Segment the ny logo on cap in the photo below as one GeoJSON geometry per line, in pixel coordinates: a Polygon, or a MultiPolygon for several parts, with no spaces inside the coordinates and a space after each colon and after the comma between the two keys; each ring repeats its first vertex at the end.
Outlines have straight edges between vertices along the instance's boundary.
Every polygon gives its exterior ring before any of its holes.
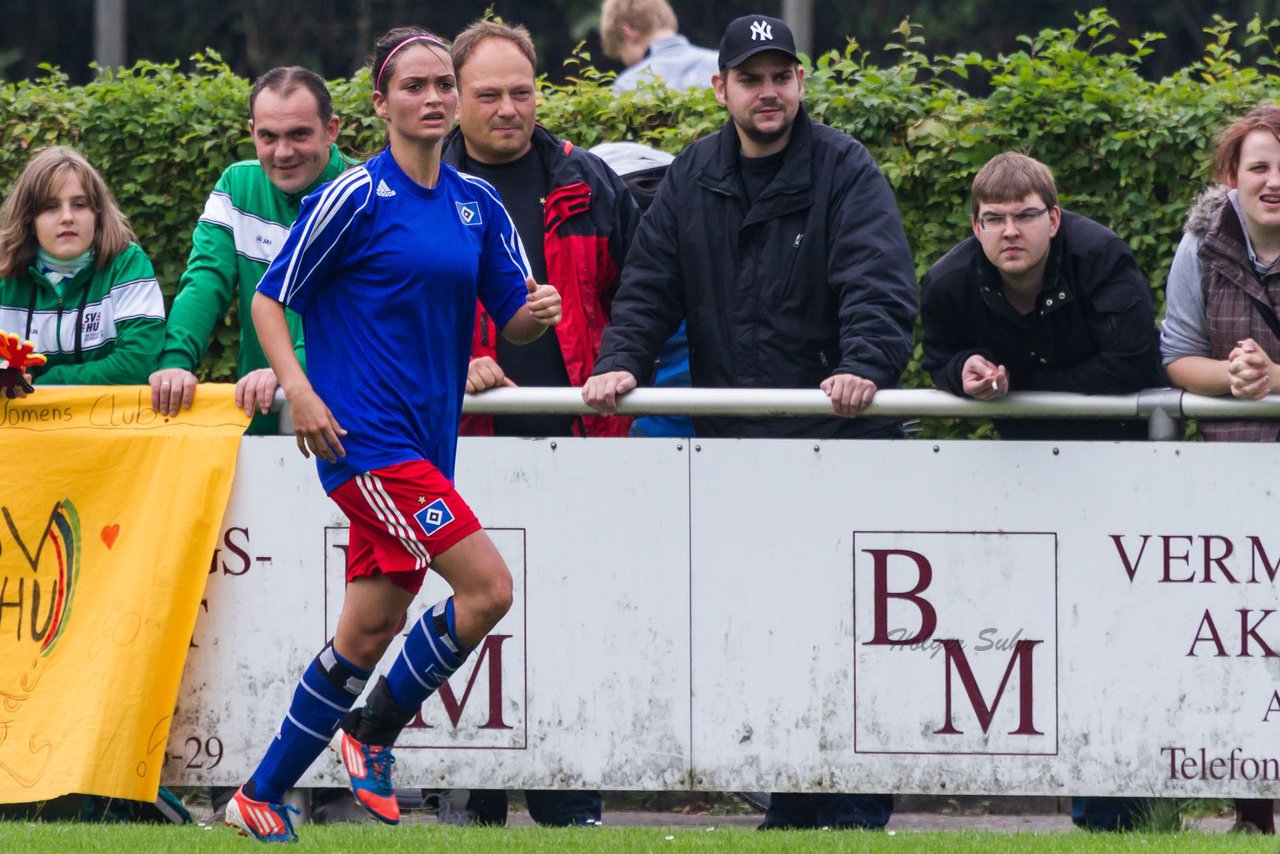
{"type": "Polygon", "coordinates": [[[761,20],[751,23],[751,33],[752,41],[766,40],[772,40],[773,38],[771,25],[767,21],[761,20]]]}

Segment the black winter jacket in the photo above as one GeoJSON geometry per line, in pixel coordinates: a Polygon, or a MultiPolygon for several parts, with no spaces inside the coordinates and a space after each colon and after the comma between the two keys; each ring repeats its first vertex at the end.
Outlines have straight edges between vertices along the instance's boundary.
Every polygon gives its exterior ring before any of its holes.
{"type": "MultiPolygon", "coordinates": [[[[968,237],[929,269],[922,282],[923,366],[939,389],[963,396],[961,375],[964,362],[976,354],[1008,369],[1010,391],[1057,391],[1090,394],[1128,394],[1165,384],[1148,283],[1125,242],[1111,230],[1083,216],[1063,211],[1060,229],[1051,242],[1044,280],[1032,315],[1020,316],[1003,295],[999,272],[987,258],[977,237],[968,237]]],[[[1049,419],[999,419],[997,425],[1004,439],[1142,439],[1147,434],[1144,422],[1049,419]]]]}
{"type": "MultiPolygon", "coordinates": [[[[753,206],[749,206],[739,171],[739,140],[732,124],[688,147],[674,162],[643,219],[626,262],[594,374],[623,369],[644,381],[663,342],[687,318],[692,385],[699,387],[770,388],[815,388],[832,373],[852,373],[873,381],[881,389],[895,387],[910,356],[916,307],[914,268],[893,194],[870,154],[853,138],[809,119],[801,107],[780,170],[753,206]]],[[[696,418],[695,428],[699,436],[784,437],[855,437],[892,428],[884,419],[696,418]]]]}

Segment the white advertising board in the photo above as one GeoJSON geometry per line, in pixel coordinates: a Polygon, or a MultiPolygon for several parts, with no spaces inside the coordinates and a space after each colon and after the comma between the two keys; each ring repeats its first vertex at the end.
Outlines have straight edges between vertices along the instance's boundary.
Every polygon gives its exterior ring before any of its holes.
{"type": "MultiPolygon", "coordinates": [[[[1280,537],[1271,518],[1280,464],[1260,445],[1043,443],[465,439],[459,449],[458,484],[504,555],[515,580],[515,606],[397,746],[396,782],[403,785],[1022,794],[1280,796],[1280,537]]],[[[246,438],[176,712],[165,779],[173,784],[237,784],[252,770],[281,718],[300,673],[331,634],[341,602],[346,524],[289,438],[246,438]]],[[[334,755],[313,767],[303,784],[343,783],[334,755]]],[[[432,577],[414,608],[427,607],[448,592],[432,577]]]]}

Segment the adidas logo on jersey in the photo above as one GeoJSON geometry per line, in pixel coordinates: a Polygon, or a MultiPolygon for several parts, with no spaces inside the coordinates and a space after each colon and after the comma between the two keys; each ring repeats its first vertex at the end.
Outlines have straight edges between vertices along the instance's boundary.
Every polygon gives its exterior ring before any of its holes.
{"type": "Polygon", "coordinates": [[[387,185],[384,180],[380,180],[375,193],[380,197],[388,198],[396,196],[396,192],[387,185]]]}

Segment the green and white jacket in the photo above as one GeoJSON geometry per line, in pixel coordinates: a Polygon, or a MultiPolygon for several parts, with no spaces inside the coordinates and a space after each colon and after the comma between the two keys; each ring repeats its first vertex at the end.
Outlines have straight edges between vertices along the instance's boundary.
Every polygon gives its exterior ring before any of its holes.
{"type": "Polygon", "coordinates": [[[155,368],[164,338],[164,301],[149,258],[137,244],[132,243],[102,270],[92,261],[72,279],[64,281],[61,294],[33,265],[23,277],[0,280],[0,330],[22,336],[35,344],[35,350],[48,356],[48,364],[30,371],[35,382],[52,385],[144,385],[155,368]]]}
{"type": "MultiPolygon", "coordinates": [[[[226,315],[238,291],[239,349],[237,377],[269,366],[252,325],[250,308],[255,288],[282,245],[299,212],[301,200],[323,184],[335,179],[350,163],[334,145],[326,168],[312,185],[297,194],[287,194],[272,185],[258,160],[240,161],[228,167],[217,181],[193,232],[193,245],[171,309],[159,367],[195,370],[217,323],[226,315]]],[[[298,359],[305,366],[301,320],[294,313],[286,312],[298,359]]],[[[275,417],[255,417],[249,433],[275,433],[275,417]]]]}
{"type": "MultiPolygon", "coordinates": [[[[258,160],[241,161],[228,167],[218,179],[193,232],[193,246],[171,310],[160,367],[194,370],[204,351],[216,323],[226,314],[237,291],[239,295],[240,341],[238,376],[268,366],[250,319],[250,305],[258,282],[282,245],[299,213],[302,198],[340,174],[349,164],[334,145],[329,163],[316,182],[297,194],[287,194],[272,185],[258,160]]],[[[290,312],[290,322],[301,357],[301,327],[297,317],[290,312]]]]}

